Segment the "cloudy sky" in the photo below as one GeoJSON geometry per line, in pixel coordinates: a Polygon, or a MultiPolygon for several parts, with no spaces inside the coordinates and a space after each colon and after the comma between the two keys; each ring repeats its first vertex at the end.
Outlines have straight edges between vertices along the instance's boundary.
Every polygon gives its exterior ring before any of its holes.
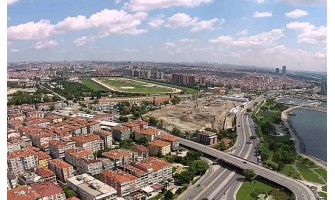
{"type": "Polygon", "coordinates": [[[20,61],[93,60],[131,60],[175,62],[188,62],[203,61],[271,67],[279,67],[285,64],[289,69],[315,71],[326,71],[327,49],[327,27],[326,0],[320,0],[94,0],[7,0],[7,49],[9,62],[20,61]]]}

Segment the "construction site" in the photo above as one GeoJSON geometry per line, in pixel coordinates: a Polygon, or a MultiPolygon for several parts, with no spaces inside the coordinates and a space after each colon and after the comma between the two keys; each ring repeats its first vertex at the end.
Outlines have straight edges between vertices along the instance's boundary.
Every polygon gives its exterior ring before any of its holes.
{"type": "Polygon", "coordinates": [[[241,104],[241,103],[228,100],[224,100],[215,96],[207,96],[207,97],[191,99],[185,100],[180,103],[176,105],[168,105],[161,109],[150,112],[144,115],[145,118],[150,116],[155,118],[158,120],[162,120],[164,129],[171,130],[175,127],[179,129],[183,132],[187,131],[191,133],[200,130],[207,128],[223,129],[227,129],[232,128],[234,115],[229,112],[241,104]]]}

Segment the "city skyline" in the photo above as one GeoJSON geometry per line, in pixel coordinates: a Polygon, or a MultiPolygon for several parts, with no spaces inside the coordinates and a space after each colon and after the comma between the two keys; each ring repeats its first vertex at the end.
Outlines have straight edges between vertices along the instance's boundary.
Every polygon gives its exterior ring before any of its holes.
{"type": "Polygon", "coordinates": [[[8,15],[7,22],[7,40],[8,62],[25,61],[97,60],[115,61],[120,60],[138,60],[160,62],[190,62],[201,61],[270,67],[274,68],[284,65],[293,70],[316,71],[327,71],[327,46],[326,1],[284,1],[250,0],[234,2],[226,2],[210,0],[179,0],[169,1],[161,0],[151,3],[141,0],[130,0],[102,1],[98,3],[80,2],[80,8],[73,6],[78,5],[79,1],[66,2],[62,1],[40,1],[12,0],[7,2],[8,15]],[[51,12],[57,8],[62,8],[61,12],[51,12]]]}

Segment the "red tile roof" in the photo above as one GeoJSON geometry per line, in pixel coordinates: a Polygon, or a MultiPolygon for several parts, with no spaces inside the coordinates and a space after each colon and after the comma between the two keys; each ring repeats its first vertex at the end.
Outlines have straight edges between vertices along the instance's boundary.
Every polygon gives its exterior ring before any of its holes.
{"type": "Polygon", "coordinates": [[[160,140],[156,140],[148,142],[149,147],[150,145],[159,147],[163,148],[162,147],[170,146],[170,143],[169,142],[165,142],[160,140]]]}
{"type": "Polygon", "coordinates": [[[48,197],[59,194],[60,193],[64,193],[62,189],[58,186],[53,183],[54,182],[49,181],[47,182],[32,184],[31,187],[34,190],[43,197],[48,197]]]}

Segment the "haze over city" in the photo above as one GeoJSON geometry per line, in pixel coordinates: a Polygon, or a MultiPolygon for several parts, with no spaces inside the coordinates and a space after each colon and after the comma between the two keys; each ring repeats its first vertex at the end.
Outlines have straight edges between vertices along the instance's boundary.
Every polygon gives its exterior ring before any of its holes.
{"type": "Polygon", "coordinates": [[[267,0],[224,1],[204,0],[158,0],[151,2],[140,0],[102,0],[98,2],[72,0],[74,1],[56,0],[51,1],[33,0],[11,0],[7,2],[8,13],[7,24],[8,44],[8,62],[25,61],[100,60],[110,61],[125,60],[171,62],[193,62],[200,61],[269,67],[279,67],[286,64],[291,70],[318,71],[326,71],[327,47],[326,1],[320,0],[313,1],[301,0],[288,1],[284,0],[273,1],[267,0]]]}

